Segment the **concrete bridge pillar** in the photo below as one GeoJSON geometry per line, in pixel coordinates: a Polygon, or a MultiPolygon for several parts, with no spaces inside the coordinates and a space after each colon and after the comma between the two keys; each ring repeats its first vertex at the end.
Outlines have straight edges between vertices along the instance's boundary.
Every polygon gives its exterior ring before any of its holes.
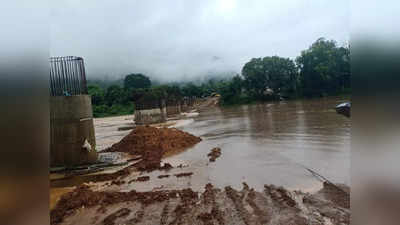
{"type": "Polygon", "coordinates": [[[97,161],[97,156],[93,118],[91,99],[89,95],[75,95],[71,96],[50,96],[50,127],[51,131],[50,160],[50,166],[74,166],[93,163],[97,161]]]}

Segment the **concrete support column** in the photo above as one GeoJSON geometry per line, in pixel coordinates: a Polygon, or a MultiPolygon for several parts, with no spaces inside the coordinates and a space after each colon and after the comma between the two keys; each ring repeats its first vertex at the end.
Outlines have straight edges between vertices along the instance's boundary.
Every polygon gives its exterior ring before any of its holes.
{"type": "Polygon", "coordinates": [[[50,123],[51,135],[50,158],[50,166],[74,166],[93,163],[97,161],[97,156],[93,118],[92,108],[90,96],[86,95],[76,95],[72,96],[54,96],[50,97],[50,123]],[[86,141],[90,146],[83,147],[86,141]]]}

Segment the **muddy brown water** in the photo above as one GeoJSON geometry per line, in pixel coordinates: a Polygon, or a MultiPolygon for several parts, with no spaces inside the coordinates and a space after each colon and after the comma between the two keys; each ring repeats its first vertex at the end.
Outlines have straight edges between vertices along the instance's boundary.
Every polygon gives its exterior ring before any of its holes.
{"type": "MultiPolygon", "coordinates": [[[[346,99],[339,98],[326,98],[311,100],[292,101],[209,109],[201,112],[199,116],[179,122],[179,128],[201,137],[203,141],[185,151],[168,157],[162,160],[171,164],[175,167],[168,171],[134,172],[110,185],[103,182],[90,185],[92,190],[113,193],[117,196],[126,191],[173,190],[187,188],[202,192],[208,187],[207,182],[226,191],[213,191],[209,188],[203,195],[214,198],[213,209],[210,214],[210,205],[193,203],[182,207],[182,200],[171,199],[148,205],[137,202],[117,202],[107,207],[107,213],[98,213],[98,207],[80,208],[65,218],[63,224],[89,224],[100,223],[115,224],[135,222],[142,224],[164,224],[176,222],[196,225],[199,219],[205,223],[211,220],[226,221],[221,224],[264,224],[268,221],[285,224],[292,224],[289,220],[294,220],[293,224],[310,224],[313,221],[322,221],[322,216],[326,224],[338,224],[343,219],[347,225],[349,216],[347,209],[341,209],[333,215],[344,215],[327,220],[333,209],[329,202],[318,200],[320,194],[303,196],[298,191],[295,198],[281,194],[287,191],[263,184],[272,184],[294,190],[299,189],[308,192],[315,192],[323,185],[303,167],[313,169],[333,182],[349,184],[350,146],[350,120],[335,113],[334,106],[346,99]],[[213,148],[221,148],[221,155],[210,163],[208,155],[213,148]],[[310,210],[324,212],[305,218],[298,216],[308,214],[310,210]],[[296,204],[303,205],[299,208],[306,211],[300,213],[291,207],[296,204]],[[264,205],[268,198],[279,210],[272,208],[270,204],[264,205]],[[235,191],[242,189],[242,182],[246,182],[249,186],[243,185],[243,191],[235,191]],[[255,188],[258,192],[252,192],[249,187],[255,188]],[[216,210],[213,215],[214,206],[216,210]]],[[[117,141],[126,135],[126,131],[117,132],[114,123],[121,124],[128,122],[126,117],[100,120],[101,124],[95,121],[97,140],[104,146],[111,144],[110,135],[117,141]]],[[[53,188],[53,201],[72,188],[53,188]]],[[[158,192],[147,192],[149,196],[158,192]]],[[[88,198],[94,201],[99,198],[88,198]]],[[[160,199],[156,194],[154,199],[160,199]]],[[[134,195],[138,192],[130,192],[134,195]]]]}
{"type": "MultiPolygon", "coordinates": [[[[151,177],[148,182],[125,184],[118,186],[111,186],[107,189],[124,191],[135,190],[141,191],[188,188],[201,191],[207,183],[211,183],[217,187],[222,188],[228,185],[240,189],[243,181],[257,190],[262,190],[264,184],[272,184],[285,187],[292,190],[300,190],[313,193],[321,188],[323,184],[302,166],[312,169],[327,178],[332,182],[350,184],[350,133],[351,123],[349,119],[336,113],[334,107],[338,104],[349,99],[337,97],[320,99],[288,101],[270,103],[218,108],[211,108],[206,111],[202,111],[199,116],[191,119],[193,121],[178,128],[200,137],[204,140],[182,153],[167,158],[162,161],[167,162],[176,167],[181,164],[188,165],[181,168],[175,168],[169,171],[156,171],[144,174],[151,177]],[[214,162],[209,162],[207,155],[214,146],[221,148],[221,156],[214,162]],[[192,176],[177,178],[172,174],[192,172],[192,176]],[[159,179],[159,175],[171,175],[167,178],[159,179]]],[[[128,177],[127,181],[135,177],[128,177]]]]}
{"type": "MultiPolygon", "coordinates": [[[[183,164],[183,168],[174,168],[169,171],[156,171],[149,173],[134,173],[125,178],[126,183],[119,186],[113,185],[105,188],[106,190],[125,191],[135,190],[140,191],[191,188],[196,191],[202,191],[207,183],[211,183],[215,186],[221,188],[229,185],[240,190],[243,181],[257,190],[262,190],[264,184],[272,184],[285,187],[292,190],[302,190],[308,192],[313,192],[318,190],[323,186],[304,166],[317,172],[333,182],[350,184],[350,131],[351,123],[349,119],[336,113],[334,107],[347,99],[335,97],[319,99],[288,101],[270,103],[217,108],[213,108],[200,112],[199,116],[184,121],[178,128],[200,137],[204,140],[182,153],[165,158],[162,162],[167,162],[176,167],[183,164]],[[213,162],[209,162],[208,153],[215,147],[221,148],[221,155],[213,162]],[[151,180],[144,182],[129,182],[139,176],[149,176],[151,180]],[[193,173],[193,176],[181,177],[173,176],[180,173],[193,173]],[[171,175],[159,180],[160,175],[171,175]]],[[[122,124],[131,123],[131,117],[116,117],[95,120],[96,138],[100,146],[106,146],[119,141],[123,137],[131,131],[118,131],[118,127],[122,124]]]]}

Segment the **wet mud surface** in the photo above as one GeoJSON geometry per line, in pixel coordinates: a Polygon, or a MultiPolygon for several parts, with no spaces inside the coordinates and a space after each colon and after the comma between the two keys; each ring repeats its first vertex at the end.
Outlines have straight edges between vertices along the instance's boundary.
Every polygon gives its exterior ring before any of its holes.
{"type": "Polygon", "coordinates": [[[178,178],[181,177],[185,177],[194,175],[193,174],[193,172],[186,172],[188,173],[183,173],[175,174],[174,176],[178,178]]]}
{"type": "Polygon", "coordinates": [[[342,207],[343,201],[347,201],[350,196],[343,193],[335,193],[333,198],[328,186],[324,187],[319,193],[309,194],[298,191],[289,191],[281,187],[266,184],[263,191],[256,191],[244,183],[242,189],[238,190],[228,186],[223,189],[219,189],[210,184],[206,185],[201,193],[195,192],[190,189],[143,192],[130,191],[126,192],[111,192],[93,191],[89,186],[81,185],[73,191],[62,196],[55,209],[51,211],[51,224],[74,224],[74,220],[80,222],[76,224],[103,224],[107,225],[120,224],[223,224],[243,224],[247,225],[260,224],[343,224],[350,224],[350,208],[342,207]],[[84,215],[85,219],[78,220],[84,215]],[[339,202],[331,199],[340,199],[339,202]]]}
{"type": "Polygon", "coordinates": [[[139,177],[130,181],[129,182],[129,183],[136,182],[143,182],[151,180],[150,179],[150,177],[148,176],[142,176],[140,177],[139,177]]]}

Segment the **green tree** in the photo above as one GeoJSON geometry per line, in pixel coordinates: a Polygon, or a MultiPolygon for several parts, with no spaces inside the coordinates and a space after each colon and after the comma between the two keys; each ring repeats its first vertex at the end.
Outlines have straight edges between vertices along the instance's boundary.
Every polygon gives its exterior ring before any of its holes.
{"type": "Polygon", "coordinates": [[[273,57],[255,58],[251,59],[248,63],[245,64],[242,70],[242,74],[244,78],[244,86],[249,94],[255,98],[262,100],[272,96],[272,97],[276,97],[282,95],[292,94],[296,91],[297,77],[297,72],[295,64],[291,59],[275,56],[271,56],[273,57]]]}
{"type": "Polygon", "coordinates": [[[121,104],[126,103],[126,95],[125,91],[119,86],[117,85],[113,85],[108,87],[105,96],[105,102],[108,106],[112,106],[114,104],[121,104]]]}
{"type": "Polygon", "coordinates": [[[167,99],[176,100],[178,100],[182,98],[182,92],[178,85],[164,85],[164,88],[166,93],[167,99]]]}
{"type": "Polygon", "coordinates": [[[151,83],[150,79],[146,76],[142,74],[138,73],[140,74],[130,74],[125,77],[124,82],[124,89],[129,90],[131,90],[139,88],[150,88],[151,84],[151,83]]]}
{"type": "Polygon", "coordinates": [[[200,87],[195,85],[191,82],[189,82],[189,83],[184,86],[183,86],[181,90],[183,95],[189,97],[201,97],[202,93],[203,93],[200,87]]]}
{"type": "Polygon", "coordinates": [[[321,38],[314,42],[309,49],[302,51],[300,56],[296,58],[296,62],[300,71],[300,79],[303,95],[310,97],[317,96],[322,96],[330,94],[335,94],[346,88],[350,88],[350,60],[348,47],[337,47],[336,41],[321,38]]]}
{"type": "Polygon", "coordinates": [[[223,104],[236,104],[241,103],[243,102],[242,93],[243,85],[244,81],[239,75],[235,75],[230,81],[224,82],[219,82],[219,91],[218,91],[221,95],[221,100],[223,104]]]}
{"type": "Polygon", "coordinates": [[[104,104],[104,100],[105,92],[100,86],[96,85],[89,85],[88,88],[88,93],[91,97],[92,104],[95,105],[100,105],[104,104]]]}
{"type": "Polygon", "coordinates": [[[336,59],[339,73],[338,76],[339,84],[341,92],[351,88],[351,84],[350,55],[350,51],[349,46],[345,46],[337,49],[336,59]]]}

